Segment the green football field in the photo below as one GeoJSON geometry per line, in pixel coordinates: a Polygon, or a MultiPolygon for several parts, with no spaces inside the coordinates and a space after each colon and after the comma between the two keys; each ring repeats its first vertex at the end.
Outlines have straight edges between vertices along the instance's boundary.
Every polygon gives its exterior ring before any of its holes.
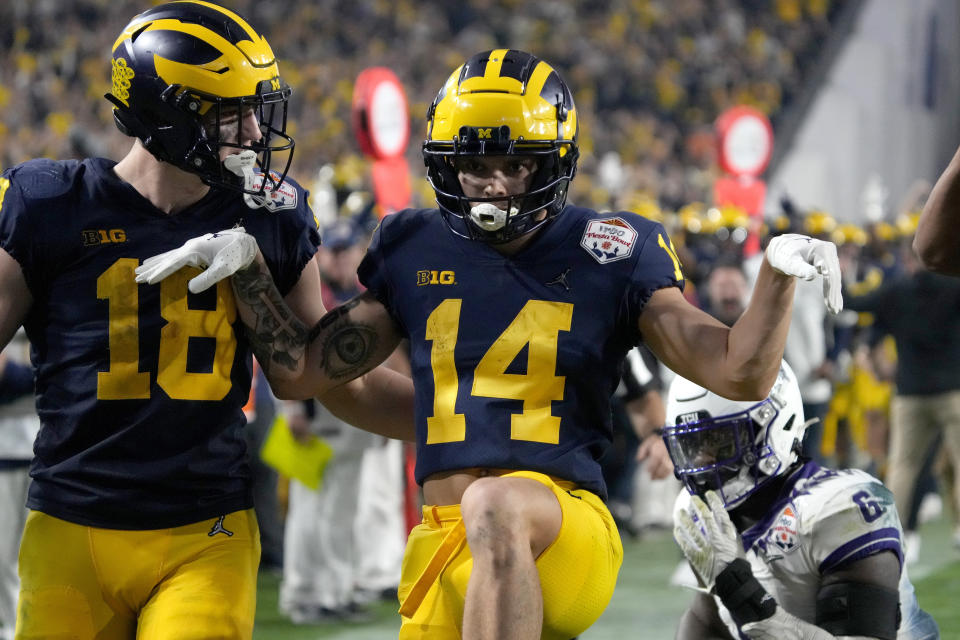
{"type": "MultiPolygon", "coordinates": [[[[581,636],[582,640],[666,640],[672,638],[679,616],[692,596],[687,590],[669,585],[668,580],[681,558],[669,532],[653,532],[638,540],[625,542],[625,558],[613,599],[603,616],[591,629],[581,636]]],[[[922,607],[933,615],[940,626],[943,640],[960,640],[960,551],[951,545],[949,523],[945,517],[923,526],[920,561],[909,569],[922,607]]],[[[371,610],[373,621],[364,623],[295,626],[286,621],[277,611],[278,575],[261,574],[259,586],[257,615],[254,636],[256,640],[287,639],[383,640],[397,637],[399,622],[396,603],[382,603],[371,610]]]]}

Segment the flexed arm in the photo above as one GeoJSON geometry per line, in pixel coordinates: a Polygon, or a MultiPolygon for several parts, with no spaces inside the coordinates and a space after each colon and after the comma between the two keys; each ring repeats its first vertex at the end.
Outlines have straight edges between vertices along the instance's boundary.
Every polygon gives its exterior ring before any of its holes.
{"type": "Polygon", "coordinates": [[[325,314],[319,295],[319,272],[312,260],[305,268],[300,280],[285,298],[280,295],[260,255],[250,266],[237,272],[232,281],[239,312],[252,347],[276,395],[282,398],[316,397],[338,417],[354,425],[389,437],[413,440],[413,387],[410,378],[379,365],[395,350],[400,341],[400,336],[384,306],[369,294],[362,294],[325,314]],[[299,318],[318,318],[310,327],[299,318]]]}
{"type": "Polygon", "coordinates": [[[640,317],[640,327],[644,342],[670,369],[724,397],[735,400],[759,400],[766,397],[778,373],[788,330],[795,286],[794,279],[776,273],[764,263],[748,308],[733,327],[728,327],[687,301],[676,288],[659,289],[652,295],[640,317]]]}
{"type": "Polygon", "coordinates": [[[685,300],[679,290],[672,288],[661,289],[653,293],[640,317],[639,325],[645,342],[670,369],[724,397],[736,400],[760,400],[766,396],[777,377],[789,327],[795,287],[795,277],[811,280],[822,277],[825,303],[834,314],[842,309],[839,265],[835,246],[831,243],[793,234],[787,234],[773,239],[767,249],[754,290],[746,310],[733,326],[729,328],[685,300]]]}

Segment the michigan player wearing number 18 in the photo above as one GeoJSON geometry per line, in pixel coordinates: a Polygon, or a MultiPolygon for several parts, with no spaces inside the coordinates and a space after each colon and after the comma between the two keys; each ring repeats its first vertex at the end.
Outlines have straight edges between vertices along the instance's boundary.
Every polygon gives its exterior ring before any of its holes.
{"type": "Polygon", "coordinates": [[[138,285],[134,272],[142,260],[196,236],[228,229],[207,237],[237,264],[254,257],[237,239],[254,236],[289,306],[314,321],[324,315],[314,254],[320,239],[303,190],[284,175],[289,164],[272,171],[270,159],[294,146],[285,132],[289,88],[280,78],[274,55],[265,39],[237,14],[207,2],[176,2],[156,6],[132,19],[113,47],[111,104],[120,130],[138,139],[123,160],[30,161],[2,172],[0,186],[0,343],[5,344],[22,323],[31,343],[41,430],[35,444],[27,520],[20,550],[20,594],[15,638],[251,638],[260,547],[242,431],[253,363],[229,284],[225,280],[198,294],[187,289],[196,267],[182,269],[156,285],[138,285]]]}
{"type": "Polygon", "coordinates": [[[242,318],[257,336],[258,359],[287,365],[285,394],[322,393],[382,361],[402,338],[409,338],[416,399],[417,473],[426,503],[423,522],[410,533],[399,591],[402,639],[570,639],[596,622],[611,597],[622,557],[622,544],[603,500],[606,492],[597,460],[610,441],[610,403],[625,355],[641,339],[672,369],[737,398],[763,398],[776,377],[788,323],[796,275],[825,278],[830,304],[839,308],[839,274],[834,246],[804,237],[786,238],[769,253],[749,309],[731,330],[685,301],[681,268],[664,228],[631,212],[604,213],[566,204],[567,189],[578,164],[578,114],[569,88],[550,65],[522,51],[499,49],[474,55],[451,75],[431,105],[423,153],[439,209],[404,210],[383,219],[358,273],[369,291],[331,312],[309,332],[311,341],[304,358],[281,358],[289,347],[268,329],[290,322],[276,296],[265,301],[269,275],[258,259],[232,276],[242,318]]]}

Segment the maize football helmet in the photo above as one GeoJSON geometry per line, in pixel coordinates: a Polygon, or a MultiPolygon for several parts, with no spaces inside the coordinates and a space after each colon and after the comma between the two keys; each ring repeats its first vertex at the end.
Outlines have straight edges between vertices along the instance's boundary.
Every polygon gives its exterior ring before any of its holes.
{"type": "Polygon", "coordinates": [[[198,175],[209,185],[234,189],[253,195],[262,195],[266,187],[274,189],[286,178],[295,142],[286,134],[287,104],[292,89],[279,77],[277,61],[267,41],[236,13],[209,2],[186,0],[161,4],[134,17],[114,43],[112,61],[112,91],[104,96],[114,105],[114,119],[122,133],[139,139],[156,158],[198,175]],[[249,150],[255,152],[264,178],[256,189],[245,187],[243,178],[224,168],[220,158],[220,148],[235,149],[237,153],[249,150]],[[221,128],[221,124],[244,116],[251,108],[259,120],[262,138],[249,145],[241,139],[242,126],[221,128]],[[281,172],[270,173],[272,153],[287,150],[286,165],[281,172]]]}
{"type": "Polygon", "coordinates": [[[758,403],[729,400],[679,376],[670,384],[666,410],[668,424],[662,432],[677,475],[690,493],[703,497],[708,490],[716,490],[728,509],[738,506],[749,496],[773,478],[785,472],[798,458],[806,425],[799,388],[795,375],[787,363],[783,360],[777,379],[767,398],[758,403]]]}
{"type": "Polygon", "coordinates": [[[435,192],[439,208],[452,231],[461,236],[493,243],[506,242],[536,229],[558,215],[564,207],[570,180],[575,176],[579,152],[577,144],[578,119],[571,92],[559,75],[551,66],[528,53],[516,50],[497,49],[474,55],[452,73],[428,109],[427,137],[422,148],[429,181],[435,192]],[[536,157],[538,165],[530,187],[525,193],[509,195],[505,211],[491,212],[496,206],[473,207],[482,203],[504,203],[504,197],[465,197],[453,164],[458,157],[519,155],[536,157]],[[542,210],[547,213],[541,220],[535,214],[542,210]]]}

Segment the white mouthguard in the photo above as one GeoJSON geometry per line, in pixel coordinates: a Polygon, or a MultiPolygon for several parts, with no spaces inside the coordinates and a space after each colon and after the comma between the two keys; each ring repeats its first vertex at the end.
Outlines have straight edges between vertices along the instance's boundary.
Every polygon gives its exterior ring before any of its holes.
{"type": "MultiPolygon", "coordinates": [[[[470,219],[481,228],[487,231],[497,231],[505,226],[507,218],[507,213],[491,203],[481,203],[471,208],[470,215],[470,219]]],[[[511,207],[511,215],[515,215],[518,211],[518,207],[511,207]]]]}
{"type": "MultiPolygon", "coordinates": [[[[230,171],[244,180],[244,189],[249,190],[255,190],[255,178],[254,169],[257,159],[257,154],[252,150],[244,150],[239,153],[230,155],[225,158],[223,162],[224,166],[230,171]]],[[[244,193],[244,200],[248,207],[252,209],[260,208],[265,206],[267,202],[266,198],[262,196],[256,196],[246,193],[244,193]]]]}

